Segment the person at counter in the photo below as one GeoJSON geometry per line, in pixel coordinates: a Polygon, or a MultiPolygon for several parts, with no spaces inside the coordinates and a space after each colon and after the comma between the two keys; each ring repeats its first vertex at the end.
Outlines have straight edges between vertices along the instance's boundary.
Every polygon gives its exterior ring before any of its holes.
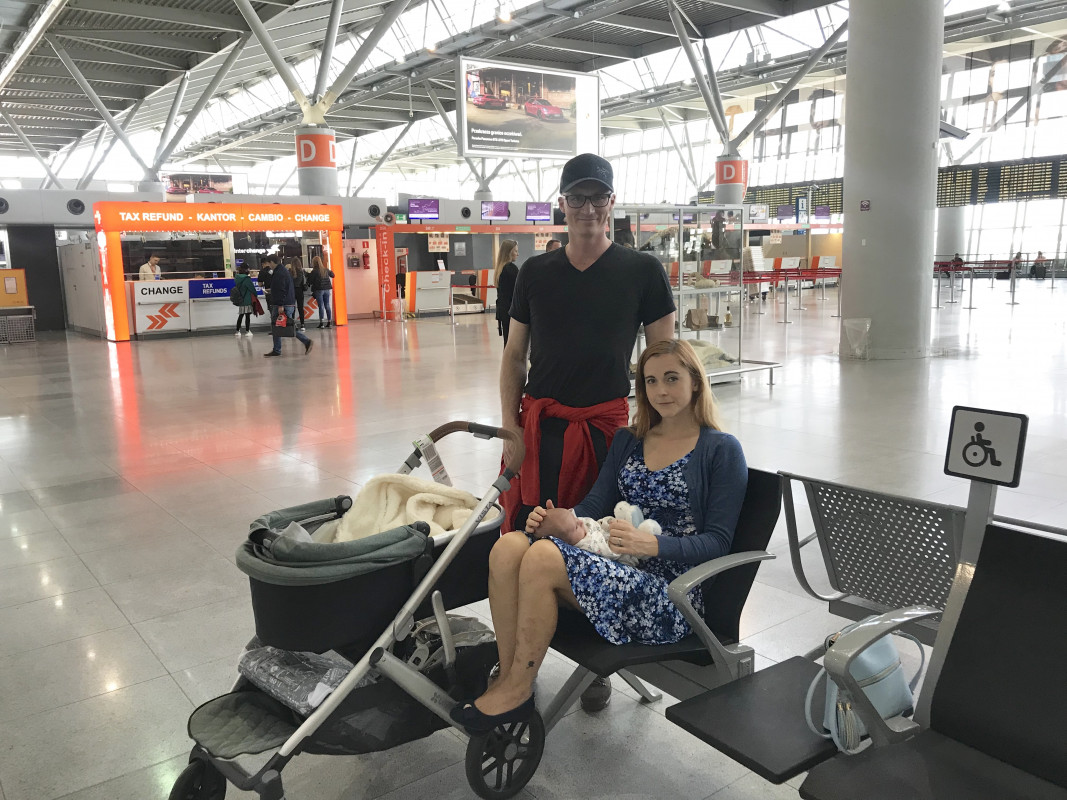
{"type": "Polygon", "coordinates": [[[250,321],[253,310],[253,305],[256,292],[255,287],[248,273],[248,267],[243,264],[237,268],[234,286],[241,294],[240,302],[235,330],[235,336],[241,336],[241,324],[244,320],[244,335],[249,338],[253,335],[250,329],[250,321]]]}
{"type": "MultiPolygon", "coordinates": [[[[295,291],[292,277],[287,268],[276,268],[272,271],[270,287],[267,294],[272,323],[284,311],[288,325],[295,325],[296,310],[295,301],[295,291]]],[[[277,357],[281,355],[282,342],[280,336],[273,334],[273,350],[263,355],[267,357],[277,357]]],[[[313,342],[297,328],[294,336],[305,346],[305,356],[309,353],[313,346],[313,342]]]]}
{"type": "Polygon", "coordinates": [[[503,342],[506,348],[510,327],[510,314],[515,285],[519,272],[516,262],[518,258],[518,245],[516,240],[504,239],[500,245],[496,260],[494,282],[497,288],[496,315],[498,326],[498,334],[503,337],[503,342]]]}
{"type": "Polygon", "coordinates": [[[159,266],[160,260],[160,256],[156,254],[149,255],[147,262],[140,267],[139,272],[139,280],[161,280],[161,270],[159,266]]]}
{"type": "Polygon", "coordinates": [[[260,260],[260,267],[257,278],[259,284],[266,294],[269,292],[273,273],[277,267],[278,261],[276,257],[268,254],[263,256],[260,260]]]}
{"type": "Polygon", "coordinates": [[[333,271],[326,267],[320,256],[315,256],[312,261],[312,269],[310,279],[310,287],[318,304],[319,328],[330,328],[332,319],[331,303],[332,299],[332,280],[335,276],[333,271]],[[325,313],[325,326],[322,322],[325,313]]]}
{"type": "Polygon", "coordinates": [[[289,272],[293,279],[294,285],[296,306],[299,318],[299,331],[305,330],[305,312],[304,307],[305,289],[307,285],[307,277],[304,270],[301,257],[294,257],[289,262],[287,266],[289,272]]]}

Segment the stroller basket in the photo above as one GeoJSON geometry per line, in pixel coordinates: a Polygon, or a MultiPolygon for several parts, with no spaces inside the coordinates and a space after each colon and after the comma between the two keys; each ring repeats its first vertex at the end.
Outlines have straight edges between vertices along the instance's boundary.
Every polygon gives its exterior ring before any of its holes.
{"type": "MultiPolygon", "coordinates": [[[[424,523],[403,526],[358,540],[338,543],[301,542],[279,534],[294,521],[310,532],[342,515],[352,504],[350,497],[342,496],[272,512],[255,521],[249,538],[237,549],[236,564],[249,577],[256,634],[263,644],[294,651],[321,652],[332,649],[345,654],[362,654],[389,624],[447,544],[448,536],[431,538],[424,523]]],[[[503,515],[499,512],[483,520],[438,582],[446,608],[454,608],[486,597],[489,551],[497,539],[503,515]]],[[[418,617],[432,614],[428,601],[417,611],[418,617]]]]}
{"type": "MultiPolygon", "coordinates": [[[[446,722],[390,681],[378,679],[352,691],[317,730],[302,743],[301,752],[329,755],[356,755],[382,751],[425,737],[447,726],[446,722]]],[[[236,691],[204,703],[190,717],[188,727],[190,737],[215,757],[229,759],[274,749],[288,739],[304,720],[298,713],[249,685],[245,691],[236,691]]],[[[451,675],[440,665],[429,669],[425,675],[455,699],[479,695],[486,689],[488,671],[498,658],[495,641],[458,648],[454,670],[451,675]]]]}

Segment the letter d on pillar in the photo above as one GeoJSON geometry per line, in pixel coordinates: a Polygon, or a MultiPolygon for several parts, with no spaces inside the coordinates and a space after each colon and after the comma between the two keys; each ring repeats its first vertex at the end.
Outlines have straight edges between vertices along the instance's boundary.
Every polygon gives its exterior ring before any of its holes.
{"type": "Polygon", "coordinates": [[[296,130],[296,149],[299,192],[303,195],[337,196],[338,192],[335,135],[333,130],[322,127],[303,127],[296,130]]]}
{"type": "Polygon", "coordinates": [[[747,189],[748,175],[748,161],[735,155],[725,155],[718,157],[716,163],[716,180],[715,203],[720,204],[741,204],[747,189]]]}

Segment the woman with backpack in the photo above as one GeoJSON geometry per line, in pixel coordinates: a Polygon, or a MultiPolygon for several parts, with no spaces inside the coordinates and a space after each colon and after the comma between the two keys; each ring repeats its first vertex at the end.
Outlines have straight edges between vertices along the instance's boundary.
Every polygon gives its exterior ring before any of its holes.
{"type": "Polygon", "coordinates": [[[299,319],[299,324],[298,329],[302,331],[305,329],[305,321],[304,298],[305,290],[307,283],[307,277],[304,271],[301,257],[293,257],[288,264],[288,269],[293,279],[295,298],[299,319]]]}
{"type": "Polygon", "coordinates": [[[324,265],[320,256],[313,257],[310,283],[311,289],[318,305],[319,328],[330,328],[332,321],[332,311],[331,307],[332,293],[332,279],[335,273],[324,265]],[[322,323],[325,314],[325,325],[322,323]]]}
{"type": "Polygon", "coordinates": [[[251,278],[248,274],[248,267],[242,263],[236,270],[234,286],[235,293],[239,293],[238,314],[235,330],[235,336],[241,337],[241,324],[244,320],[244,335],[249,338],[253,335],[250,329],[250,319],[253,312],[253,307],[256,290],[251,278]]]}

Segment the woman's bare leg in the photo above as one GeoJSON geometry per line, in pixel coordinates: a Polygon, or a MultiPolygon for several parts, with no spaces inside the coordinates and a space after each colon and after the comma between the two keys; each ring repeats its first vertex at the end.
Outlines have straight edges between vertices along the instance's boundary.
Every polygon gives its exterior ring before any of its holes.
{"type": "Polygon", "coordinates": [[[531,546],[526,534],[517,531],[505,534],[495,543],[491,551],[489,561],[490,566],[488,592],[500,662],[500,678],[505,677],[510,669],[514,656],[517,624],[520,564],[531,546]]]}
{"type": "Polygon", "coordinates": [[[517,579],[518,597],[515,634],[509,646],[513,653],[510,666],[506,666],[506,653],[501,649],[501,677],[475,704],[479,710],[489,715],[503,713],[521,704],[530,696],[534,680],[548,650],[558,620],[558,606],[561,602],[577,606],[577,601],[570,587],[563,558],[558,548],[552,542],[544,541],[529,546],[523,558],[517,579]]]}

